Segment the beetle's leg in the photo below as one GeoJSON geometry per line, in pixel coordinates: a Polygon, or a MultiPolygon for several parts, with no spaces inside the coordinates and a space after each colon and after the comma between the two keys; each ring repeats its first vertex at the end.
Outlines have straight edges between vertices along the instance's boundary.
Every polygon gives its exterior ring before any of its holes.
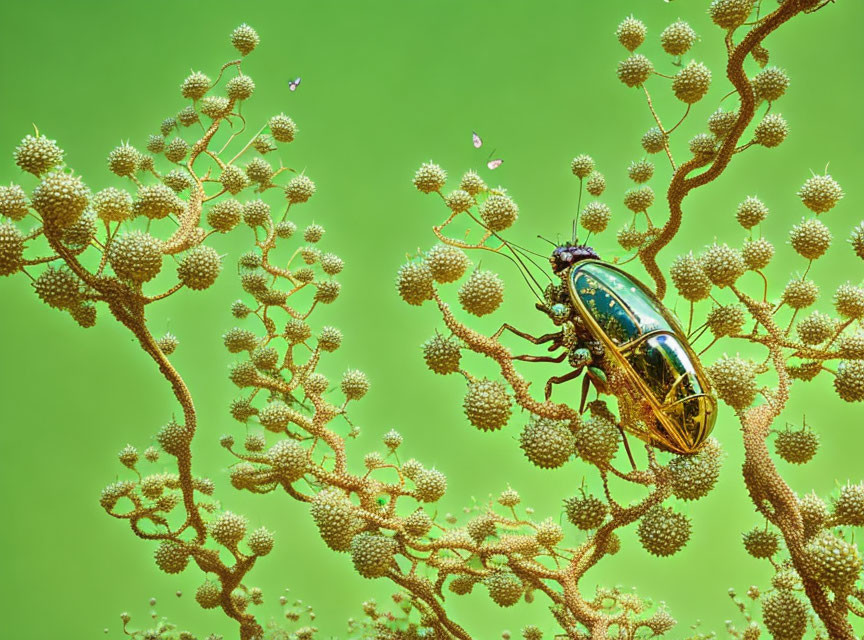
{"type": "Polygon", "coordinates": [[[582,372],[581,368],[575,369],[561,376],[550,377],[545,386],[545,397],[546,401],[550,400],[552,391],[552,384],[560,384],[577,378],[582,372]]]}
{"type": "Polygon", "coordinates": [[[582,388],[579,411],[580,414],[584,413],[585,409],[586,401],[590,390],[591,380],[587,375],[583,377],[582,388]]]}
{"type": "Polygon", "coordinates": [[[567,352],[565,351],[559,355],[554,357],[550,356],[541,356],[527,355],[513,356],[512,359],[515,360],[530,362],[544,362],[561,363],[567,356],[567,352]]]}
{"type": "Polygon", "coordinates": [[[562,335],[562,331],[547,334],[537,337],[517,329],[511,325],[505,323],[491,337],[497,340],[506,329],[517,335],[535,344],[542,344],[554,340],[562,335]]]}
{"type": "Polygon", "coordinates": [[[632,469],[635,471],[637,467],[630,448],[629,441],[623,428],[619,422],[617,426],[622,436],[623,441],[625,446],[625,449],[632,466],[632,469]]]}

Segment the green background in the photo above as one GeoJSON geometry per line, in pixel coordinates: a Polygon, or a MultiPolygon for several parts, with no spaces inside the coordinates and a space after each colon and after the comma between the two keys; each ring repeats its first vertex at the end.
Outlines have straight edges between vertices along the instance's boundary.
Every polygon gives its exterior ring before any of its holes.
{"type": "MultiPolygon", "coordinates": [[[[407,253],[432,246],[431,225],[444,218],[441,204],[412,190],[411,173],[431,157],[456,175],[485,163],[487,147],[505,160],[495,175],[521,205],[521,218],[508,237],[544,251],[535,235],[567,235],[578,186],[567,165],[575,153],[592,153],[608,180],[614,231],[627,219],[620,201],[628,162],[642,156],[637,138],[653,123],[639,94],[616,81],[615,66],[625,53],[613,36],[616,24],[633,11],[650,29],[645,51],[665,74],[676,71],[656,42],[662,28],[681,16],[703,36],[691,53],[714,69],[714,86],[686,128],[685,142],[729,89],[722,75],[722,34],[707,21],[704,2],[399,2],[33,2],[4,3],[0,11],[3,109],[0,121],[0,183],[20,179],[11,151],[34,123],[67,151],[67,160],[95,190],[118,182],[105,168],[106,153],[123,139],[141,147],[163,118],[184,106],[176,87],[192,67],[213,75],[232,55],[227,35],[244,20],[258,29],[263,43],[244,65],[259,87],[245,111],[253,124],[283,110],[297,121],[301,133],[282,155],[316,181],[320,192],[293,217],[301,225],[313,220],[327,227],[326,247],[346,259],[343,294],[318,320],[342,327],[347,343],[325,366],[333,379],[348,365],[366,370],[374,386],[353,413],[364,434],[352,450],[358,459],[391,427],[405,434],[404,453],[447,472],[450,488],[440,509],[454,512],[511,484],[539,514],[559,515],[561,498],[572,495],[586,474],[591,488],[598,479],[577,461],[550,473],[530,467],[516,445],[521,415],[499,434],[476,433],[461,416],[462,381],[426,372],[418,347],[440,324],[432,307],[409,308],[394,294],[394,274],[407,253]],[[474,128],[487,142],[479,152],[469,145],[474,128]],[[288,78],[303,75],[300,91],[288,93],[288,78]]],[[[235,632],[220,613],[204,612],[188,596],[201,577],[194,569],[176,577],[157,572],[150,546],[100,511],[99,490],[123,472],[113,456],[127,441],[143,448],[175,409],[164,382],[124,329],[105,319],[89,332],[38,302],[25,278],[2,281],[0,384],[2,396],[3,605],[6,635],[23,640],[42,637],[93,638],[106,626],[118,637],[117,613],[128,609],[139,622],[154,595],[160,611],[196,633],[235,632]]],[[[684,230],[663,259],[718,239],[738,244],[744,237],[734,222],[734,206],[746,195],[759,195],[772,210],[763,230],[779,249],[770,275],[775,291],[803,264],[784,242],[789,227],[806,213],[794,193],[810,172],[829,167],[848,195],[826,218],[835,233],[835,246],[814,269],[828,310],[832,288],[846,279],[861,281],[862,269],[843,240],[860,218],[862,121],[858,72],[864,49],[860,35],[864,4],[847,0],[811,16],[798,17],[766,41],[774,62],[789,70],[793,85],[776,108],[790,121],[790,138],[777,150],[754,149],[742,155],[721,179],[687,199],[684,230]]],[[[261,617],[279,613],[274,601],[284,587],[316,608],[323,637],[338,636],[365,597],[387,598],[391,587],[356,576],[346,556],[332,553],[321,543],[305,510],[282,494],[253,497],[230,489],[219,434],[240,431],[225,410],[236,391],[223,374],[231,360],[219,338],[234,323],[227,309],[240,290],[229,266],[216,286],[202,294],[182,294],[157,307],[150,324],[157,335],[169,328],[182,342],[173,359],[197,398],[201,428],[194,447],[196,473],[214,476],[223,504],[277,531],[277,548],[250,576],[269,599],[261,617]]],[[[683,627],[701,619],[707,631],[737,615],[725,592],[767,582],[768,566],[745,555],[739,534],[758,522],[739,475],[741,448],[735,419],[725,407],[715,432],[729,453],[719,486],[706,500],[683,507],[696,523],[689,547],[671,559],[655,559],[638,548],[632,528],[624,533],[624,550],[592,571],[585,583],[620,584],[666,602],[683,627]]],[[[822,437],[821,453],[804,469],[779,463],[795,489],[826,494],[848,478],[861,479],[862,409],[837,400],[825,376],[795,392],[786,418],[799,423],[803,411],[822,437]]],[[[553,629],[542,602],[499,610],[482,594],[449,600],[454,616],[480,639],[532,622],[553,629]]],[[[499,270],[508,281],[507,301],[493,319],[474,324],[487,330],[504,320],[537,332],[547,328],[524,285],[507,263],[484,256],[482,266],[499,270]]],[[[660,77],[649,83],[668,125],[683,112],[660,77]]],[[[243,231],[216,244],[229,265],[250,239],[243,231]]],[[[578,398],[578,383],[556,392],[556,399],[578,398]]],[[[611,232],[597,246],[615,254],[611,232]]],[[[657,189],[668,174],[658,159],[657,189]]]]}

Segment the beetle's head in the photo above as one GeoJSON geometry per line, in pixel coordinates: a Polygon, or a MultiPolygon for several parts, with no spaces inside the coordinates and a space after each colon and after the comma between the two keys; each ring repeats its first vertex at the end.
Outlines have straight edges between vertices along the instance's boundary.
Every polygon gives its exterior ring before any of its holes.
{"type": "Polygon", "coordinates": [[[582,260],[591,259],[599,259],[599,256],[593,248],[586,245],[575,245],[569,244],[558,246],[554,249],[550,258],[550,263],[554,273],[561,273],[574,264],[582,260]]]}

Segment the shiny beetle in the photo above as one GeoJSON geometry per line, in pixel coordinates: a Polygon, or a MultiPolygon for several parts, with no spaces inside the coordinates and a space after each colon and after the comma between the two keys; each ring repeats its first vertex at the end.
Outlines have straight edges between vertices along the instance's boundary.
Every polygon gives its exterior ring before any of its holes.
{"type": "Polygon", "coordinates": [[[637,437],[661,449],[681,454],[692,454],[698,451],[712,430],[716,418],[717,404],[706,375],[677,321],[650,290],[619,267],[601,260],[592,247],[568,244],[556,247],[550,259],[552,269],[561,279],[561,284],[547,286],[545,303],[537,303],[537,308],[547,314],[562,330],[536,338],[507,325],[503,327],[537,344],[550,343],[549,351],[564,349],[558,356],[516,356],[514,359],[537,362],[562,362],[567,359],[573,370],[564,375],[551,378],[546,384],[546,398],[551,396],[551,385],[571,380],[584,373],[581,411],[591,383],[601,392],[609,392],[608,383],[612,369],[650,410],[641,412],[649,417],[641,420],[641,426],[627,427],[637,437]]]}

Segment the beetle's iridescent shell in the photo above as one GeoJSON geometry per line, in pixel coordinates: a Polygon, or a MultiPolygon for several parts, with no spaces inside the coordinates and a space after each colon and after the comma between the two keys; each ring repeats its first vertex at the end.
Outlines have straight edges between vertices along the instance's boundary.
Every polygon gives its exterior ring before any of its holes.
{"type": "Polygon", "coordinates": [[[715,422],[717,405],[708,380],[683,331],[674,317],[647,288],[618,267],[597,260],[586,260],[573,265],[568,275],[569,292],[575,308],[595,337],[601,341],[627,377],[649,403],[656,418],[656,424],[648,426],[647,432],[634,431],[637,436],[661,448],[678,453],[689,454],[698,451],[712,430],[715,422]]]}

